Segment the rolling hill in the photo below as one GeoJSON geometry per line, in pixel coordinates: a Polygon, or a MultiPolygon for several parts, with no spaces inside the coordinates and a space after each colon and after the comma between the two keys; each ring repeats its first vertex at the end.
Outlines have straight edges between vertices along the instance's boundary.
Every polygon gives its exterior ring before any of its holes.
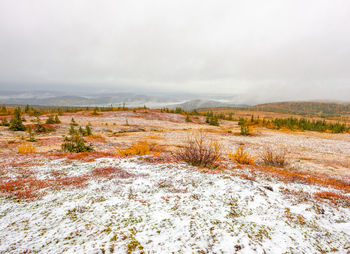
{"type": "Polygon", "coordinates": [[[249,107],[250,110],[263,111],[275,112],[282,113],[288,113],[304,115],[310,114],[322,116],[323,115],[339,115],[350,114],[350,103],[325,102],[279,102],[277,103],[273,103],[261,104],[249,107]]]}

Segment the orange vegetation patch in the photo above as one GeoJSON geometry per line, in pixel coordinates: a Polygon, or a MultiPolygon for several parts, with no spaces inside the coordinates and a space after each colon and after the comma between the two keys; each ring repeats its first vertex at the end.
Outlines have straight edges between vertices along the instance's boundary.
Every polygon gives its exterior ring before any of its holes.
{"type": "Polygon", "coordinates": [[[85,186],[86,183],[89,179],[90,178],[86,175],[82,175],[84,176],[76,176],[68,177],[70,176],[58,178],[55,181],[55,185],[58,186],[68,186],[81,187],[85,186]]]}
{"type": "Polygon", "coordinates": [[[242,178],[247,180],[254,181],[255,179],[255,177],[253,176],[249,176],[248,174],[242,173],[238,173],[234,174],[234,175],[242,178]]]}
{"type": "Polygon", "coordinates": [[[60,178],[52,179],[40,180],[34,177],[12,179],[8,180],[4,179],[0,180],[0,195],[8,195],[16,198],[23,199],[33,199],[39,196],[39,194],[44,194],[41,190],[51,187],[51,188],[58,189],[61,187],[67,187],[71,186],[76,188],[80,188],[86,186],[87,181],[91,179],[91,177],[108,177],[112,175],[112,174],[121,178],[126,178],[134,176],[134,175],[120,169],[116,169],[102,168],[104,169],[95,170],[91,175],[59,177],[60,178]]]}
{"type": "Polygon", "coordinates": [[[39,143],[41,145],[53,145],[60,144],[63,140],[63,138],[61,137],[39,137],[41,138],[37,138],[37,143],[39,143]]]}
{"type": "Polygon", "coordinates": [[[327,187],[331,187],[349,193],[350,191],[350,183],[342,180],[330,177],[326,175],[312,175],[307,173],[297,172],[286,169],[282,169],[273,167],[265,166],[266,167],[258,166],[246,166],[256,172],[261,172],[273,176],[286,182],[296,182],[306,184],[315,185],[319,185],[327,187]]]}
{"type": "Polygon", "coordinates": [[[43,163],[38,161],[30,160],[26,159],[28,160],[21,161],[17,161],[11,160],[12,161],[7,161],[1,164],[0,167],[9,168],[20,168],[27,167],[38,166],[43,165],[43,163]]]}
{"type": "Polygon", "coordinates": [[[236,162],[240,164],[248,164],[253,165],[255,164],[254,160],[251,156],[245,149],[244,145],[240,145],[235,152],[236,153],[230,154],[228,155],[229,159],[236,162]]]}
{"type": "Polygon", "coordinates": [[[84,152],[82,153],[60,153],[48,154],[48,156],[54,159],[58,159],[63,158],[70,160],[78,160],[84,162],[91,162],[99,158],[109,158],[116,157],[116,155],[112,153],[100,152],[84,152]]]}
{"type": "Polygon", "coordinates": [[[150,146],[147,141],[140,141],[138,142],[130,145],[132,146],[125,148],[120,148],[116,147],[117,151],[117,155],[124,157],[140,155],[140,156],[152,154],[150,155],[159,155],[159,152],[156,146],[150,146]]]}
{"type": "Polygon", "coordinates": [[[97,168],[92,171],[92,176],[97,177],[109,177],[112,175],[116,175],[120,178],[128,178],[134,176],[133,174],[129,173],[126,171],[119,168],[109,167],[105,167],[101,168],[97,168]]]}
{"type": "Polygon", "coordinates": [[[15,197],[19,198],[32,199],[38,196],[39,191],[42,189],[47,187],[51,185],[51,180],[39,180],[34,177],[29,177],[31,178],[26,178],[24,179],[20,178],[7,181],[0,180],[0,193],[3,194],[8,194],[15,197]]]}
{"type": "Polygon", "coordinates": [[[101,136],[103,135],[98,134],[94,134],[89,136],[86,138],[86,141],[90,142],[101,143],[105,143],[107,142],[105,138],[106,137],[101,136]]]}
{"type": "Polygon", "coordinates": [[[158,155],[160,156],[152,156],[143,158],[143,161],[147,163],[155,164],[168,163],[173,163],[175,162],[174,158],[170,157],[172,156],[162,155],[158,155]]]}
{"type": "Polygon", "coordinates": [[[91,174],[88,174],[80,176],[63,176],[65,172],[58,171],[54,171],[51,175],[55,178],[51,179],[40,180],[35,177],[31,176],[27,177],[19,177],[15,179],[10,179],[0,178],[0,196],[8,195],[17,198],[22,199],[26,199],[30,200],[40,196],[44,194],[43,189],[48,188],[59,189],[63,187],[68,187],[81,188],[85,186],[90,179],[95,178],[105,178],[112,177],[125,178],[134,177],[135,175],[123,170],[119,168],[107,167],[102,168],[97,168],[92,171],[91,174]]]}
{"type": "Polygon", "coordinates": [[[44,164],[38,160],[36,158],[40,158],[40,154],[36,153],[37,154],[14,154],[8,155],[10,154],[4,154],[0,155],[0,168],[3,168],[7,170],[10,168],[21,168],[25,167],[38,166],[44,164]]]}
{"type": "Polygon", "coordinates": [[[323,192],[318,192],[314,194],[314,196],[315,198],[324,199],[330,200],[333,203],[337,205],[340,203],[348,207],[350,207],[350,197],[348,196],[343,195],[332,192],[329,192],[325,191],[323,192]]]}

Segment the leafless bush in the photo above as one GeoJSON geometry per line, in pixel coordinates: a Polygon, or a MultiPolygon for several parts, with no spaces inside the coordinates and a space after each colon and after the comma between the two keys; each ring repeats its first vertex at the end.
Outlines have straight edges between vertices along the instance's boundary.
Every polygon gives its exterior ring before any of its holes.
{"type": "Polygon", "coordinates": [[[284,150],[277,151],[270,148],[265,148],[265,149],[262,154],[261,159],[263,160],[264,164],[269,166],[284,167],[287,163],[286,155],[286,151],[284,150]]]}
{"type": "Polygon", "coordinates": [[[220,160],[221,154],[221,149],[220,145],[216,142],[208,139],[206,135],[202,133],[197,134],[199,135],[192,136],[187,139],[185,144],[183,148],[182,148],[176,153],[174,155],[176,159],[186,162],[191,165],[196,166],[208,167],[212,168],[217,166],[217,162],[220,160]]]}

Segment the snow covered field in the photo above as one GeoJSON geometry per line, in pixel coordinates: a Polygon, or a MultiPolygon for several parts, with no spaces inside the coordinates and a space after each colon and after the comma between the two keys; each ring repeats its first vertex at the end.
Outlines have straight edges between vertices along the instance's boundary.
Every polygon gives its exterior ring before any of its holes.
{"type": "MultiPolygon", "coordinates": [[[[82,176],[85,182],[80,186],[69,185],[58,188],[49,187],[41,189],[42,196],[31,201],[20,200],[4,195],[0,196],[0,253],[184,253],[350,253],[350,211],[348,207],[335,206],[330,203],[310,198],[314,192],[327,191],[327,188],[293,183],[286,183],[261,175],[243,178],[236,175],[239,171],[252,176],[253,173],[246,169],[228,169],[224,171],[211,173],[183,164],[151,164],[144,161],[142,156],[132,158],[100,158],[91,162],[68,162],[64,159],[46,160],[42,165],[29,167],[38,180],[51,180],[57,173],[69,178],[82,176]],[[113,167],[115,170],[103,175],[103,170],[113,167]]],[[[7,178],[15,177],[8,172],[7,178]]]]}

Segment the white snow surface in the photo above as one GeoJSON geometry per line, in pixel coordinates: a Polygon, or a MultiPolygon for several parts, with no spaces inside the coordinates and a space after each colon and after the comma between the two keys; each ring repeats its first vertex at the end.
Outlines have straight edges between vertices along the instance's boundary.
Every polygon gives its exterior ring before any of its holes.
{"type": "Polygon", "coordinates": [[[282,188],[311,193],[328,189],[315,186],[308,186],[292,183],[288,184],[261,176],[252,181],[236,176],[229,170],[214,174],[202,172],[185,164],[148,164],[138,158],[117,159],[113,158],[102,158],[92,162],[75,162],[69,165],[62,160],[49,161],[43,166],[32,167],[41,179],[50,178],[50,171],[63,170],[72,176],[90,173],[94,168],[110,166],[118,167],[132,174],[129,178],[112,177],[91,179],[86,187],[80,188],[69,187],[58,190],[47,190],[47,194],[41,198],[33,201],[22,201],[0,196],[0,253],[21,253],[25,252],[44,253],[192,253],[350,253],[350,213],[349,209],[311,200],[301,201],[296,197],[283,195],[282,188]],[[272,191],[265,186],[272,187],[272,191]]]}

